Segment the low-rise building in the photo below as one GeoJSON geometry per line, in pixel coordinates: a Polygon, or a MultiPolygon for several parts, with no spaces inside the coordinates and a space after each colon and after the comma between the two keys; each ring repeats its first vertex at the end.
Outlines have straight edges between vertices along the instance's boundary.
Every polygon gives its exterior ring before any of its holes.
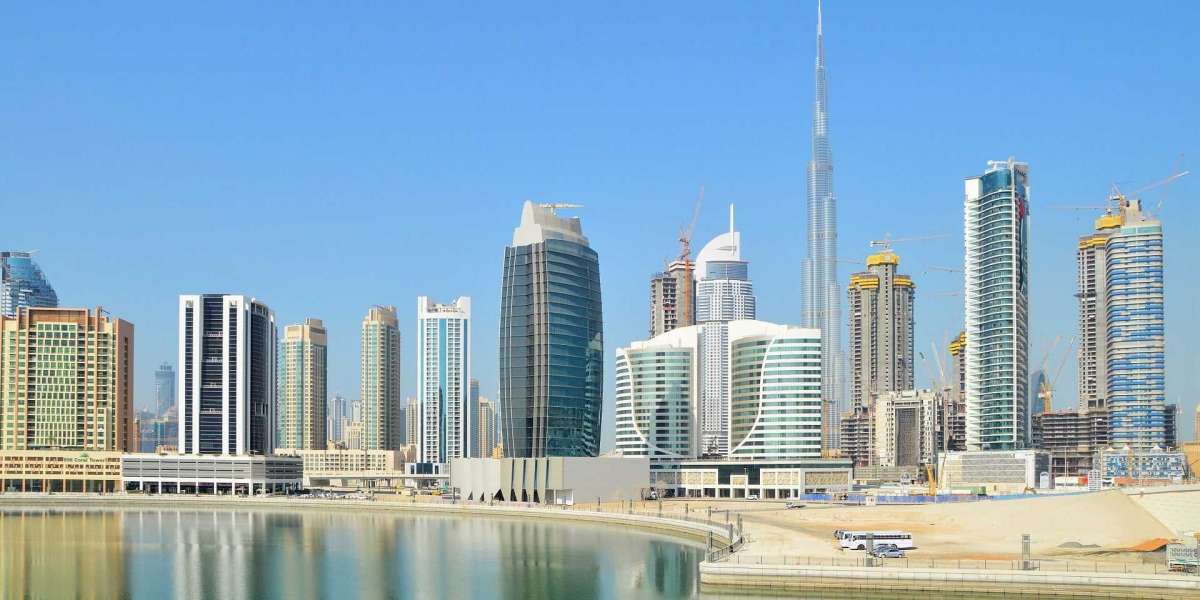
{"type": "Polygon", "coordinates": [[[1038,487],[1041,474],[1049,472],[1049,456],[1045,451],[1029,449],[1025,450],[972,451],[952,452],[939,455],[939,486],[944,492],[960,488],[981,487],[992,493],[1020,493],[1038,487]]]}
{"type": "Polygon", "coordinates": [[[679,495],[690,497],[743,499],[753,496],[762,499],[787,499],[810,493],[846,492],[850,490],[853,468],[851,459],[813,459],[774,460],[697,460],[683,461],[679,466],[680,482],[679,495]]]}
{"type": "Polygon", "coordinates": [[[215,494],[257,494],[265,491],[276,492],[299,489],[303,483],[302,460],[295,457],[252,455],[182,455],[126,454],[120,457],[120,473],[126,490],[138,490],[158,493],[215,494]]]}
{"type": "Polygon", "coordinates": [[[1184,452],[1171,451],[1161,448],[1139,449],[1126,446],[1122,448],[1105,448],[1099,452],[1099,461],[1102,479],[1116,485],[1137,485],[1158,482],[1181,482],[1186,475],[1187,461],[1184,452]]]}
{"type": "Polygon", "coordinates": [[[0,455],[0,492],[114,492],[121,490],[121,453],[112,451],[1,450],[0,455]]]}
{"type": "Polygon", "coordinates": [[[277,449],[276,454],[280,456],[290,456],[300,458],[302,462],[304,485],[308,487],[336,486],[341,487],[398,487],[404,485],[406,463],[414,461],[415,446],[409,445],[399,450],[358,450],[336,449],[317,450],[277,449]]]}
{"type": "Polygon", "coordinates": [[[875,450],[876,457],[872,464],[882,467],[910,467],[933,464],[935,452],[935,439],[938,398],[931,389],[883,392],[875,400],[874,420],[875,450]]]}
{"type": "Polygon", "coordinates": [[[450,485],[464,501],[512,501],[567,505],[600,501],[605,502],[640,498],[649,480],[650,462],[648,457],[624,457],[603,456],[587,457],[505,458],[501,459],[455,458],[450,462],[450,485]]]}

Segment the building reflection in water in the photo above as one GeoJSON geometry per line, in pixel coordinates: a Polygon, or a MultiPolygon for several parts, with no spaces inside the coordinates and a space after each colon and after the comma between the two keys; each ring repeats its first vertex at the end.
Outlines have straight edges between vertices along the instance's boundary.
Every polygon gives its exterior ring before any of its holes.
{"type": "Polygon", "coordinates": [[[62,598],[93,599],[128,596],[122,539],[122,519],[120,514],[111,512],[89,512],[67,509],[6,509],[0,510],[0,596],[7,598],[62,598]]]}
{"type": "Polygon", "coordinates": [[[579,523],[429,514],[301,510],[107,510],[9,509],[0,515],[0,596],[86,598],[218,598],[222,600],[332,598],[387,600],[397,598],[692,598],[697,595],[696,566],[703,550],[665,538],[614,527],[579,523]]]}

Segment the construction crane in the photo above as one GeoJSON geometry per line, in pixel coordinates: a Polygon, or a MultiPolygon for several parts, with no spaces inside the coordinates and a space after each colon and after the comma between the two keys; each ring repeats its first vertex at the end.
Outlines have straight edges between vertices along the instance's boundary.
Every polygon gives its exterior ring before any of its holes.
{"type": "Polygon", "coordinates": [[[927,269],[954,273],[963,273],[964,271],[962,268],[934,266],[931,266],[927,269]]]}
{"type": "Polygon", "coordinates": [[[684,278],[682,294],[683,298],[681,310],[678,320],[680,327],[694,324],[694,305],[693,296],[695,287],[694,282],[693,263],[691,259],[691,241],[701,208],[704,197],[705,188],[702,184],[699,189],[699,193],[693,209],[692,217],[686,228],[681,228],[678,240],[680,244],[680,254],[678,260],[684,264],[684,278]]]}
{"type": "MultiPolygon", "coordinates": [[[[1053,404],[1053,391],[1065,365],[1073,347],[1076,338],[1072,337],[1068,342],[1067,348],[1053,377],[1044,377],[1042,381],[1037,395],[1043,399],[1043,414],[1051,412],[1053,404]]],[[[1043,371],[1045,366],[1045,360],[1043,360],[1043,371]]],[[[1058,340],[1056,337],[1056,345],[1058,340]]]]}
{"type": "Polygon", "coordinates": [[[949,237],[949,234],[938,234],[897,238],[891,238],[891,233],[886,233],[883,240],[873,240],[868,243],[873,248],[877,247],[883,249],[883,252],[891,252],[891,246],[895,243],[941,239],[949,237]]]}
{"type": "MultiPolygon", "coordinates": [[[[1128,193],[1122,192],[1118,184],[1113,183],[1107,203],[1103,205],[1090,204],[1086,205],[1071,205],[1055,204],[1050,206],[1055,209],[1076,211],[1080,210],[1095,211],[1107,211],[1111,213],[1119,212],[1126,202],[1128,197],[1136,197],[1145,192],[1169,185],[1177,180],[1190,174],[1190,170],[1178,170],[1178,165],[1176,172],[1161,180],[1148,184],[1128,193]]],[[[1165,198],[1165,189],[1164,196],[1157,204],[1155,211],[1160,210],[1165,198]]]]}

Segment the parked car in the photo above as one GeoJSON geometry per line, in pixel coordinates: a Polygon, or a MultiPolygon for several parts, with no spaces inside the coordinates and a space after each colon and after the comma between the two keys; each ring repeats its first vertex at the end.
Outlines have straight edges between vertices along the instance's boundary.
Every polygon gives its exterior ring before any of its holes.
{"type": "Polygon", "coordinates": [[[747,501],[748,500],[758,500],[759,496],[755,494],[750,494],[746,496],[747,501]]]}
{"type": "MultiPolygon", "coordinates": [[[[794,502],[787,502],[785,505],[786,509],[795,509],[804,508],[805,504],[794,502]]],[[[836,532],[835,533],[835,537],[837,537],[836,532]]]]}
{"type": "Polygon", "coordinates": [[[873,548],[871,555],[878,558],[903,558],[905,553],[893,544],[885,544],[873,548]]]}

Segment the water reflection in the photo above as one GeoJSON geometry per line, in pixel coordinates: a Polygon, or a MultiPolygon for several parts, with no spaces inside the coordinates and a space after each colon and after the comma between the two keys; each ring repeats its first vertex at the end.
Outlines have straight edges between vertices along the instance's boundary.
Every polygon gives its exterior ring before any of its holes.
{"type": "Polygon", "coordinates": [[[370,512],[243,510],[82,510],[67,508],[0,509],[0,595],[7,597],[100,598],[218,598],[223,599],[296,598],[493,598],[516,599],[581,598],[692,598],[698,595],[696,568],[703,549],[670,538],[602,525],[495,518],[370,512]]]}

